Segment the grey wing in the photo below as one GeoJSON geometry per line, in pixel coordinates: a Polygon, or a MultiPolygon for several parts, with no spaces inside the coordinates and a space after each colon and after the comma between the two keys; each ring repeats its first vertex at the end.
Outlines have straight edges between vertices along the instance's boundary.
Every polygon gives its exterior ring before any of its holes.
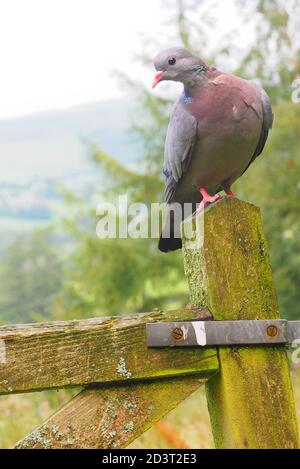
{"type": "Polygon", "coordinates": [[[165,195],[166,202],[169,202],[173,196],[177,185],[182,175],[188,168],[191,158],[197,135],[197,121],[181,104],[179,99],[176,104],[171,115],[170,121],[168,126],[165,144],[164,162],[163,171],[166,178],[165,195]]]}
{"type": "Polygon", "coordinates": [[[260,92],[261,96],[262,108],[262,127],[258,143],[254,153],[249,163],[244,171],[245,172],[251,164],[262,152],[266,143],[268,137],[269,131],[272,128],[274,117],[269,97],[263,88],[259,87],[260,92]]]}

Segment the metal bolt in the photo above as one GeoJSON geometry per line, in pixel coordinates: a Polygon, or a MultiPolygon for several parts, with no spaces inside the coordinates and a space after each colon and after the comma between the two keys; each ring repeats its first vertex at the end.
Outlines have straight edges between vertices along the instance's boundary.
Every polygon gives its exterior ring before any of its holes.
{"type": "Polygon", "coordinates": [[[267,328],[267,335],[271,337],[273,337],[277,336],[278,332],[278,330],[276,326],[274,325],[269,325],[267,328]]]}
{"type": "Polygon", "coordinates": [[[182,328],[178,327],[176,327],[172,329],[172,337],[176,340],[181,340],[183,337],[183,332],[182,328]]]}

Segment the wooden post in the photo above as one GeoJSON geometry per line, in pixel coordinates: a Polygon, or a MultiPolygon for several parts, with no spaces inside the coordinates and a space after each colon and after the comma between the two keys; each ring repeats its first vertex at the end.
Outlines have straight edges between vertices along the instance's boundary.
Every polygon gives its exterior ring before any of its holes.
{"type": "MultiPolygon", "coordinates": [[[[257,207],[234,198],[225,198],[198,215],[203,227],[203,245],[193,248],[183,232],[183,248],[185,271],[189,284],[191,301],[194,305],[209,309],[215,320],[272,319],[279,319],[279,314],[266,241],[264,236],[260,212],[257,207]]],[[[208,405],[216,448],[297,448],[299,444],[298,432],[293,394],[286,351],[283,346],[268,346],[250,347],[219,347],[220,372],[209,380],[206,386],[208,405]]],[[[196,228],[196,219],[190,219],[183,224],[184,231],[189,233],[196,228]]],[[[202,227],[199,222],[198,230],[202,227]]]]}

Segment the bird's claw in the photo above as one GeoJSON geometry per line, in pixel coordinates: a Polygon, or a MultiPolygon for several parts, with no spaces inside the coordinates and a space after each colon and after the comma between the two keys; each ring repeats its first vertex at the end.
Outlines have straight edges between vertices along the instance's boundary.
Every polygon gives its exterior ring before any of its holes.
{"type": "Polygon", "coordinates": [[[236,197],[236,195],[233,191],[229,190],[230,191],[225,191],[227,196],[230,197],[236,197]]]}
{"type": "Polygon", "coordinates": [[[216,194],[213,196],[211,196],[208,194],[204,196],[198,207],[195,213],[197,214],[201,213],[204,209],[206,205],[210,204],[222,199],[222,197],[220,194],[216,194]]]}

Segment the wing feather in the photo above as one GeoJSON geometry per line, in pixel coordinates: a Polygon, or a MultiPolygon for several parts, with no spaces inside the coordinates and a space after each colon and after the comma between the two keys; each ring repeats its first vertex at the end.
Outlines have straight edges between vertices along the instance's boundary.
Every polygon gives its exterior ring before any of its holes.
{"type": "Polygon", "coordinates": [[[190,162],[197,135],[197,121],[184,107],[181,103],[179,98],[175,106],[171,115],[166,137],[163,172],[166,177],[165,198],[166,202],[169,202],[172,198],[176,189],[177,184],[182,176],[183,172],[187,170],[190,162]]]}
{"type": "Polygon", "coordinates": [[[263,88],[258,85],[259,89],[261,98],[262,110],[262,127],[258,143],[253,155],[249,163],[245,169],[243,173],[247,170],[252,163],[262,152],[266,143],[268,137],[269,131],[272,127],[274,119],[271,103],[268,95],[263,88]]]}

